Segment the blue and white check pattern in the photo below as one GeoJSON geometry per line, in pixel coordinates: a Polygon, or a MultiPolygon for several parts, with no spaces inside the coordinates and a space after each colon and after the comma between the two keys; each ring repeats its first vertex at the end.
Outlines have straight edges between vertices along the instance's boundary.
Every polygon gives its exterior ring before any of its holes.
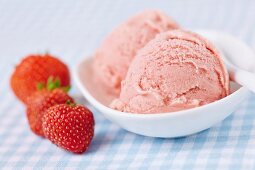
{"type": "MultiPolygon", "coordinates": [[[[36,1],[30,0],[0,0],[0,120],[0,169],[105,169],[246,169],[255,169],[255,96],[251,95],[248,100],[243,103],[242,107],[225,120],[210,129],[188,137],[172,139],[164,139],[144,137],[130,133],[109,122],[99,113],[93,109],[96,121],[95,136],[87,153],[80,155],[73,155],[62,150],[53,145],[48,141],[36,136],[29,130],[25,114],[25,107],[15,99],[9,88],[9,77],[15,64],[26,54],[47,51],[61,57],[73,69],[82,58],[92,53],[104,37],[114,26],[133,14],[146,8],[159,8],[175,18],[186,29],[214,29],[228,32],[243,40],[255,50],[255,0],[194,0],[164,1],[142,0],[138,1],[132,0],[128,1],[122,0],[116,1],[106,0],[84,1],[40,0],[36,1]]],[[[87,104],[74,85],[71,92],[81,103],[87,104]]]]}

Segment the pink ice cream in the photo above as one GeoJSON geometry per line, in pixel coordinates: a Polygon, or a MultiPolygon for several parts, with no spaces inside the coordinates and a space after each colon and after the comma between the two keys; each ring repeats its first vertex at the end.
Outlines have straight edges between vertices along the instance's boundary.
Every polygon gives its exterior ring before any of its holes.
{"type": "Polygon", "coordinates": [[[94,63],[94,68],[98,81],[103,84],[104,88],[110,93],[119,95],[121,81],[125,78],[130,63],[138,50],[140,49],[148,42],[152,39],[159,33],[178,28],[178,25],[169,17],[160,11],[148,10],[134,16],[113,30],[106,38],[103,42],[99,49],[96,51],[94,63]]]}
{"type": "Polygon", "coordinates": [[[177,111],[195,107],[207,104],[213,102],[222,98],[229,94],[229,77],[219,53],[212,44],[202,37],[194,33],[180,30],[176,30],[159,34],[156,38],[149,42],[145,47],[140,50],[133,60],[130,66],[126,77],[122,83],[120,97],[112,102],[111,107],[121,111],[135,113],[153,113],[177,111]]]}

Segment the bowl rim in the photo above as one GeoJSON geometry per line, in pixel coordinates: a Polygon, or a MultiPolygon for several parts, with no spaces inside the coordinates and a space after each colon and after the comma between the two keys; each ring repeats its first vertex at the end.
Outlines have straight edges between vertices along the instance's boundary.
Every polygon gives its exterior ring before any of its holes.
{"type": "Polygon", "coordinates": [[[92,105],[103,114],[107,114],[105,113],[106,111],[108,115],[109,114],[116,116],[122,116],[128,118],[132,117],[137,118],[150,119],[170,117],[182,116],[188,113],[189,114],[197,112],[201,112],[204,110],[212,108],[218,105],[222,105],[223,104],[227,101],[233,98],[235,98],[242,95],[243,94],[247,93],[248,96],[249,91],[246,87],[242,87],[242,86],[237,90],[236,91],[221,99],[205,105],[197,107],[179,111],[160,113],[136,113],[122,112],[111,108],[106,106],[93,97],[86,87],[82,82],[80,76],[80,67],[87,61],[93,57],[86,57],[80,61],[72,71],[73,76],[77,86],[89,103],[92,105]],[[105,112],[102,111],[105,110],[105,112]]]}

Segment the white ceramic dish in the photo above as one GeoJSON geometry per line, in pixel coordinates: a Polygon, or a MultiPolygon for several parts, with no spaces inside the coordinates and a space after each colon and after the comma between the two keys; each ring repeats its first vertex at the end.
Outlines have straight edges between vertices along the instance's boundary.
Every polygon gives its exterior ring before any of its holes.
{"type": "MultiPolygon", "coordinates": [[[[77,85],[83,95],[88,101],[92,105],[108,119],[123,128],[131,132],[142,135],[154,137],[160,137],[167,138],[184,136],[199,132],[208,128],[223,120],[237,109],[250,93],[248,89],[241,87],[234,83],[231,83],[231,88],[232,94],[222,99],[212,103],[199,107],[182,111],[156,114],[137,114],[121,112],[107,107],[112,99],[112,96],[107,95],[100,86],[101,85],[93,80],[92,59],[90,56],[79,63],[73,73],[74,78],[77,85]]],[[[229,42],[234,49],[239,51],[239,53],[248,47],[232,37],[229,37],[229,42]]],[[[218,38],[209,32],[207,34],[216,39],[218,38]]],[[[229,52],[225,54],[225,49],[224,52],[225,55],[236,55],[229,52]]],[[[204,32],[204,36],[206,36],[204,32]]]]}

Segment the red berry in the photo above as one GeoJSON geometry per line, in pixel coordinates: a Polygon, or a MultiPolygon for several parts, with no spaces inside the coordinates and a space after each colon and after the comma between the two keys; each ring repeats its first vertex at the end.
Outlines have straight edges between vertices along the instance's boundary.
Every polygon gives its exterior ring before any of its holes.
{"type": "Polygon", "coordinates": [[[70,84],[70,77],[68,67],[62,62],[58,59],[48,54],[44,54],[46,55],[31,55],[24,58],[16,67],[11,77],[10,83],[13,90],[15,94],[20,100],[26,104],[27,104],[27,97],[28,97],[37,90],[37,87],[38,83],[45,84],[50,76],[54,78],[59,78],[60,81],[63,86],[69,86],[70,84]]]}
{"type": "Polygon", "coordinates": [[[85,107],[80,105],[66,104],[61,104],[52,107],[48,109],[45,113],[43,117],[43,124],[42,124],[45,137],[49,139],[53,143],[62,148],[68,151],[75,153],[81,153],[86,151],[93,137],[94,133],[94,118],[92,112],[85,107]]]}
{"type": "Polygon", "coordinates": [[[46,110],[51,107],[58,104],[63,104],[67,102],[68,101],[73,102],[73,99],[66,93],[62,90],[60,89],[56,89],[52,91],[51,91],[44,89],[34,93],[28,98],[27,113],[27,117],[31,130],[36,134],[43,137],[44,135],[42,128],[42,118],[46,110]]]}

